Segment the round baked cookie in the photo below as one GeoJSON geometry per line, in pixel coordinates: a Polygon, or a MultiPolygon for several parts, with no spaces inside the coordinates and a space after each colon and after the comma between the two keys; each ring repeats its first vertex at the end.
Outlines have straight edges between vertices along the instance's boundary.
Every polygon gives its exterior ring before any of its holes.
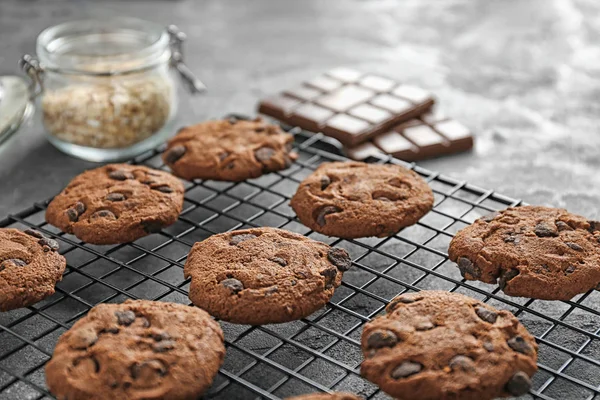
{"type": "Polygon", "coordinates": [[[508,295],[550,300],[567,300],[580,293],[586,292],[600,284],[600,223],[588,220],[581,216],[570,213],[563,209],[535,206],[524,206],[511,208],[480,218],[471,225],[458,232],[450,243],[449,252],[450,259],[455,262],[465,278],[471,280],[480,280],[487,283],[498,283],[503,291],[508,295]]]}
{"type": "Polygon", "coordinates": [[[170,225],[176,221],[183,207],[184,189],[183,184],[177,178],[166,172],[136,165],[120,164],[111,164],[95,169],[86,171],[73,179],[62,192],[51,201],[46,212],[46,220],[63,231],[74,235],[83,241],[94,244],[116,244],[130,242],[149,234],[158,232],[164,227],[170,225]]]}
{"type": "Polygon", "coordinates": [[[128,399],[163,400],[197,399],[211,384],[223,360],[225,352],[223,333],[218,323],[202,310],[184,305],[143,300],[133,301],[129,300],[121,304],[101,304],[93,308],[58,340],[52,359],[46,365],[46,379],[49,389],[59,399],[79,400],[128,399]]]}
{"type": "Polygon", "coordinates": [[[302,223],[313,230],[329,236],[352,238],[375,236],[381,237],[393,235],[402,228],[414,224],[433,207],[433,193],[427,183],[416,173],[398,165],[389,164],[383,165],[358,162],[332,162],[322,164],[308,177],[302,182],[291,200],[291,206],[302,223]]]}
{"type": "Polygon", "coordinates": [[[338,393],[329,394],[327,393],[314,393],[293,397],[288,398],[285,400],[361,400],[361,398],[351,393],[346,393],[340,392],[338,393]]]}
{"type": "Polygon", "coordinates": [[[185,278],[191,278],[189,297],[194,304],[220,319],[235,323],[256,325],[285,322],[306,317],[325,305],[341,282],[343,272],[351,267],[350,257],[344,249],[331,247],[298,234],[275,228],[256,228],[218,234],[194,245],[188,256],[184,269],[185,278]]]}
{"type": "Polygon", "coordinates": [[[374,319],[365,325],[361,340],[364,359],[361,368],[361,374],[391,396],[401,400],[443,400],[447,399],[480,400],[522,395],[528,392],[531,386],[530,377],[536,372],[537,346],[535,340],[511,312],[498,310],[479,301],[460,294],[438,291],[424,291],[396,297],[386,308],[387,314],[374,319]]]}
{"type": "Polygon", "coordinates": [[[28,229],[23,232],[16,229],[6,228],[0,228],[0,311],[6,311],[31,305],[55,293],[55,286],[62,278],[66,265],[66,259],[58,253],[59,245],[55,240],[45,237],[36,230],[28,229]]]}
{"type": "Polygon", "coordinates": [[[231,118],[224,120],[214,120],[182,128],[175,137],[169,140],[167,148],[163,154],[163,160],[171,169],[175,175],[188,180],[197,179],[208,179],[224,181],[242,181],[260,176],[266,173],[288,168],[297,157],[296,153],[292,152],[293,136],[284,132],[279,126],[266,123],[260,117],[253,120],[240,120],[236,118],[231,118]]]}

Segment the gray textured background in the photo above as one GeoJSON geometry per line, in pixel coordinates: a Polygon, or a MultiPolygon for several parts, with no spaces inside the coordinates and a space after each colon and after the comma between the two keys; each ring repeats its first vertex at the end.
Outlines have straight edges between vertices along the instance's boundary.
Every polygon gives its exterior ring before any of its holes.
{"type": "MultiPolygon", "coordinates": [[[[434,90],[444,111],[472,128],[478,137],[474,153],[425,162],[421,165],[533,203],[563,206],[593,218],[599,215],[595,205],[600,193],[599,161],[600,87],[600,19],[592,17],[600,11],[598,0],[410,1],[222,1],[133,1],[129,2],[37,1],[1,0],[0,5],[0,72],[16,72],[16,62],[23,52],[33,52],[36,34],[49,25],[77,18],[128,15],[179,25],[191,37],[187,46],[189,63],[211,89],[207,96],[187,99],[179,118],[182,125],[231,112],[253,113],[258,98],[339,65],[383,73],[434,90]]],[[[63,155],[46,142],[38,119],[0,150],[0,215],[16,211],[59,190],[75,174],[94,165],[63,155]]]]}
{"type": "MultiPolygon", "coordinates": [[[[382,73],[435,91],[442,110],[470,127],[478,135],[474,152],[425,162],[421,165],[531,203],[563,206],[590,217],[600,216],[595,204],[600,192],[598,173],[600,142],[600,36],[599,1],[552,0],[326,1],[239,0],[181,1],[142,0],[127,2],[42,1],[0,0],[0,72],[14,73],[19,55],[34,51],[35,37],[46,26],[82,17],[109,18],[119,14],[178,24],[191,37],[186,48],[189,63],[209,87],[207,96],[186,99],[178,123],[182,125],[233,112],[252,113],[259,98],[340,65],[382,73]]],[[[74,175],[95,165],[65,156],[46,142],[38,119],[0,148],[0,216],[17,211],[60,190],[74,175]]],[[[582,344],[581,336],[566,329],[554,329],[547,339],[576,351],[582,344]]],[[[574,312],[566,321],[597,332],[597,315],[574,312]]],[[[550,316],[562,315],[568,304],[561,302],[537,302],[532,307],[550,316]]],[[[576,365],[580,378],[600,384],[597,367],[576,365]]],[[[534,333],[545,332],[545,322],[526,314],[520,315],[534,333]]],[[[558,369],[565,361],[546,348],[541,362],[558,369]]],[[[597,361],[600,347],[596,342],[585,353],[597,361]]],[[[556,398],[568,398],[563,386],[559,385],[550,394],[556,398]]],[[[598,311],[598,297],[595,291],[586,304],[598,311]]],[[[347,273],[345,281],[360,277],[361,270],[347,273]]],[[[548,374],[538,373],[541,383],[548,374]]],[[[311,336],[306,343],[319,342],[311,336]]],[[[409,271],[400,270],[409,279],[409,271]]]]}

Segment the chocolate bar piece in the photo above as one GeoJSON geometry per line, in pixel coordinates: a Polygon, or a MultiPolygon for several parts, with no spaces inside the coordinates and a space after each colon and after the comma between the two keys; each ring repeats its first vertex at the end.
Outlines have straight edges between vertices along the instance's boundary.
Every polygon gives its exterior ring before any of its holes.
{"type": "Polygon", "coordinates": [[[355,146],[379,134],[387,131],[396,125],[421,115],[433,105],[434,99],[428,91],[413,86],[402,84],[390,79],[345,68],[338,68],[277,95],[261,101],[259,105],[259,112],[278,119],[285,123],[315,132],[321,132],[337,139],[346,146],[355,146]]]}
{"type": "Polygon", "coordinates": [[[347,156],[353,160],[362,161],[370,157],[383,157],[387,154],[384,153],[370,141],[361,144],[355,147],[351,148],[344,148],[347,156]]]}
{"type": "Polygon", "coordinates": [[[369,157],[384,154],[388,154],[400,159],[411,162],[469,150],[473,147],[473,137],[469,129],[457,121],[448,118],[437,112],[430,112],[419,117],[398,125],[392,129],[375,137],[370,141],[355,147],[345,147],[344,150],[349,157],[355,160],[363,160],[369,157]]]}

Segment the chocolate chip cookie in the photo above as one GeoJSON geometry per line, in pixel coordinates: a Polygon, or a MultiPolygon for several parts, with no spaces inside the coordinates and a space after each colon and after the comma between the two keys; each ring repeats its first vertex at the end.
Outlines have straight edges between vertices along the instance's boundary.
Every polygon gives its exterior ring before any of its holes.
{"type": "Polygon", "coordinates": [[[46,365],[46,381],[51,392],[59,399],[79,400],[130,399],[162,399],[167,400],[196,399],[209,387],[221,364],[225,353],[223,333],[218,323],[202,310],[179,304],[148,301],[130,301],[120,304],[101,304],[92,309],[58,340],[52,359],[46,365]]]}
{"type": "Polygon", "coordinates": [[[182,183],[171,174],[142,166],[123,164],[112,164],[86,171],[74,178],[60,194],[55,197],[49,205],[46,214],[47,221],[63,231],[74,235],[83,241],[94,244],[114,244],[130,242],[149,234],[159,232],[162,228],[175,222],[183,207],[184,188],[182,183]]]}
{"type": "Polygon", "coordinates": [[[285,400],[361,400],[361,398],[353,394],[349,393],[345,393],[339,392],[341,393],[335,393],[331,394],[325,393],[315,393],[309,394],[288,398],[285,400]]]}
{"type": "Polygon", "coordinates": [[[192,302],[219,319],[235,323],[256,325],[285,322],[306,317],[325,305],[341,282],[343,272],[351,267],[350,257],[344,249],[331,247],[298,234],[275,228],[256,228],[218,234],[194,245],[187,259],[184,269],[185,278],[192,278],[189,295],[192,302]]]}
{"type": "Polygon", "coordinates": [[[446,399],[479,400],[522,395],[528,392],[531,386],[531,376],[536,372],[537,346],[535,340],[511,312],[498,310],[479,301],[460,294],[438,291],[424,291],[395,297],[386,308],[387,314],[373,320],[365,325],[361,340],[364,358],[361,368],[361,374],[392,396],[401,400],[442,400],[446,399]]]}
{"type": "Polygon", "coordinates": [[[393,235],[402,228],[414,224],[433,207],[433,194],[431,189],[419,175],[412,171],[397,165],[368,164],[360,162],[332,162],[322,164],[308,177],[300,185],[296,193],[291,200],[291,205],[302,223],[312,229],[326,235],[344,238],[355,238],[373,236],[383,237],[393,235]]]}
{"type": "Polygon", "coordinates": [[[61,280],[66,266],[66,259],[58,253],[59,245],[55,240],[45,237],[36,230],[28,229],[23,232],[16,229],[0,228],[0,311],[6,311],[31,305],[55,293],[55,284],[61,280]]]}
{"type": "Polygon", "coordinates": [[[297,157],[296,153],[292,152],[293,136],[284,132],[279,126],[269,124],[258,118],[251,120],[240,120],[236,118],[232,118],[224,120],[214,120],[183,128],[168,142],[168,146],[163,155],[163,160],[171,169],[175,175],[188,180],[196,179],[210,179],[224,181],[243,181],[247,179],[259,177],[265,173],[276,171],[288,168],[297,157]]]}
{"type": "Polygon", "coordinates": [[[550,300],[567,300],[580,293],[586,292],[600,284],[600,223],[588,220],[581,216],[569,213],[565,210],[539,206],[524,206],[512,208],[480,218],[471,225],[458,232],[451,242],[449,248],[450,259],[455,262],[465,278],[471,280],[478,280],[488,283],[498,283],[503,291],[508,295],[550,300]]]}

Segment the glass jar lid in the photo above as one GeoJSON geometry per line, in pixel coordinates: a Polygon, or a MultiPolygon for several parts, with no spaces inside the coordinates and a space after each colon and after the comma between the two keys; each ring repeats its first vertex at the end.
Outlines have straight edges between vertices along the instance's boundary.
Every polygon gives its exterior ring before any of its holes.
{"type": "Polygon", "coordinates": [[[72,21],[47,28],[38,35],[36,46],[37,56],[41,65],[48,71],[59,71],[63,74],[92,75],[119,75],[146,68],[168,60],[171,54],[170,42],[170,34],[165,28],[152,22],[129,18],[119,17],[107,21],[93,20],[72,21]]]}

